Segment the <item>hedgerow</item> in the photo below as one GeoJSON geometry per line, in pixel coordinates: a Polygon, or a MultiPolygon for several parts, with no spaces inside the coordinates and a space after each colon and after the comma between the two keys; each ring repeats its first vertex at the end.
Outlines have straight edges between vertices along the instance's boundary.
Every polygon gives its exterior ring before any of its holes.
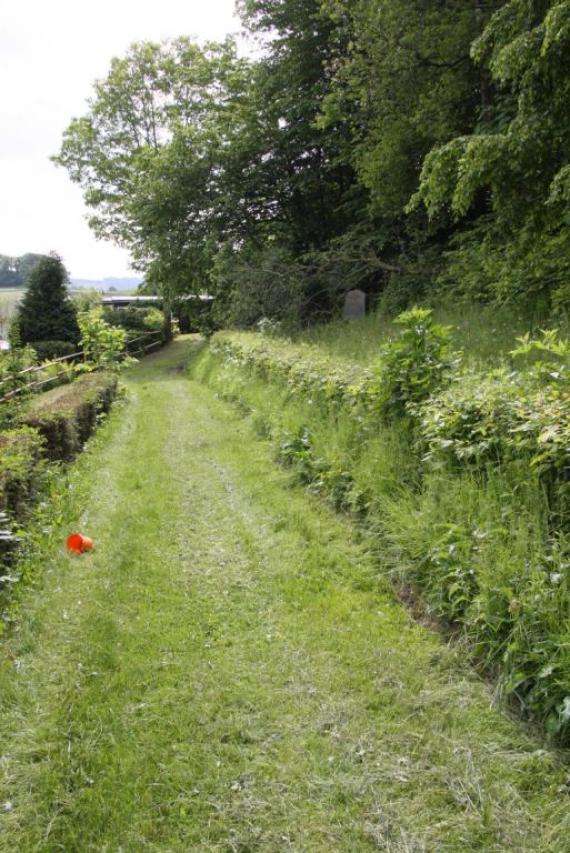
{"type": "Polygon", "coordinates": [[[109,409],[116,394],[117,378],[114,374],[100,372],[82,375],[72,384],[56,388],[35,397],[28,402],[20,416],[21,423],[36,429],[45,441],[46,454],[51,461],[72,460],[96,426],[98,417],[109,409]]]}
{"type": "Polygon", "coordinates": [[[21,427],[0,432],[0,511],[16,515],[21,514],[24,507],[28,505],[35,496],[38,482],[41,474],[42,462],[43,440],[36,430],[30,427],[21,427]]]}
{"type": "Polygon", "coordinates": [[[541,720],[550,734],[568,742],[570,736],[570,542],[568,495],[570,440],[570,391],[566,345],[549,332],[536,341],[522,340],[512,358],[522,359],[520,366],[498,368],[486,374],[462,365],[461,354],[450,349],[450,330],[434,324],[430,312],[413,310],[400,317],[403,334],[380,349],[376,368],[364,368],[323,355],[317,348],[255,333],[223,333],[215,335],[203,360],[210,365],[203,376],[250,417],[259,434],[274,441],[277,459],[291,470],[296,480],[328,500],[336,509],[355,512],[378,532],[379,542],[401,584],[410,587],[428,610],[467,638],[474,661],[497,678],[498,692],[513,701],[525,715],[541,720]]]}

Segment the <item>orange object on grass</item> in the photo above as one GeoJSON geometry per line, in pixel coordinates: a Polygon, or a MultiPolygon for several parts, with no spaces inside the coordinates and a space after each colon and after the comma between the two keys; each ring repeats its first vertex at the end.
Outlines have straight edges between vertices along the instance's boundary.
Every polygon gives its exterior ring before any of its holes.
{"type": "Polygon", "coordinates": [[[72,533],[67,540],[67,549],[72,553],[80,554],[90,550],[93,548],[93,540],[87,537],[77,533],[72,533]]]}

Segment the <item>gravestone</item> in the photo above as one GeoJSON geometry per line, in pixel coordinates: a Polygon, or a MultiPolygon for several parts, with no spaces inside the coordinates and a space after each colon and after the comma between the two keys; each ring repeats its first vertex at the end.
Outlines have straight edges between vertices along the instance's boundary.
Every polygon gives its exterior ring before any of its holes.
{"type": "Polygon", "coordinates": [[[350,320],[364,317],[366,313],[366,295],[361,289],[356,289],[347,292],[345,296],[343,315],[344,319],[350,320]]]}

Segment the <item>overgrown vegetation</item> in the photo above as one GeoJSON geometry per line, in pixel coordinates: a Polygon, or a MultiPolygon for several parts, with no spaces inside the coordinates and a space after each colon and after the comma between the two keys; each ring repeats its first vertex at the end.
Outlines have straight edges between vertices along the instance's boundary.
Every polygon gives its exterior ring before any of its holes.
{"type": "Polygon", "coordinates": [[[104,319],[102,308],[93,308],[79,314],[78,321],[81,335],[80,342],[84,360],[84,369],[93,370],[103,369],[110,370],[118,370],[126,350],[127,333],[124,328],[112,326],[104,319]]]}
{"type": "Polygon", "coordinates": [[[331,502],[335,508],[357,514],[377,533],[400,583],[412,588],[428,610],[464,635],[476,664],[496,677],[500,693],[562,740],[570,737],[570,634],[568,455],[570,412],[568,401],[568,345],[550,331],[536,339],[522,338],[511,357],[520,364],[482,373],[451,348],[451,329],[436,323],[428,310],[415,308],[397,319],[402,333],[385,343],[374,365],[359,367],[325,354],[320,347],[266,335],[219,333],[193,370],[249,416],[257,432],[273,441],[278,459],[293,471],[296,479],[331,502]]]}
{"type": "Polygon", "coordinates": [[[200,46],[183,37],[162,44],[140,43],[112,62],[107,78],[97,83],[87,113],[71,122],[56,160],[84,190],[96,233],[129,246],[148,283],[170,299],[181,293],[215,292],[217,322],[251,325],[264,316],[294,325],[332,316],[350,287],[361,286],[392,315],[419,301],[439,297],[508,304],[537,318],[566,315],[568,298],[568,256],[570,36],[569,0],[495,0],[491,2],[448,0],[434,5],[421,0],[278,0],[242,0],[238,5],[245,35],[265,44],[255,60],[240,58],[234,40],[200,46]]]}

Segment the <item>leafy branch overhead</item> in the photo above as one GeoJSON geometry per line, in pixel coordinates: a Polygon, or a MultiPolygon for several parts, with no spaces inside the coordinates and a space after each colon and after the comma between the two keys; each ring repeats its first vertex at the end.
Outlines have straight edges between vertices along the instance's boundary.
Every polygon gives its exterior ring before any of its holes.
{"type": "Polygon", "coordinates": [[[95,233],[127,247],[150,285],[169,295],[207,290],[217,296],[218,320],[243,324],[259,321],[269,304],[276,320],[290,320],[292,303],[296,321],[335,314],[346,290],[356,285],[381,298],[387,309],[407,307],[428,295],[446,293],[484,300],[514,300],[563,312],[570,303],[569,273],[570,123],[567,107],[570,91],[570,0],[445,0],[435,5],[422,0],[305,0],[243,0],[238,5],[246,35],[257,44],[256,59],[241,58],[235,40],[199,45],[184,36],[164,43],[135,43],[124,57],[113,59],[107,78],[97,81],[86,114],[71,121],[56,159],[83,188],[95,233]],[[262,288],[272,294],[252,312],[251,270],[272,269],[262,288]]]}

